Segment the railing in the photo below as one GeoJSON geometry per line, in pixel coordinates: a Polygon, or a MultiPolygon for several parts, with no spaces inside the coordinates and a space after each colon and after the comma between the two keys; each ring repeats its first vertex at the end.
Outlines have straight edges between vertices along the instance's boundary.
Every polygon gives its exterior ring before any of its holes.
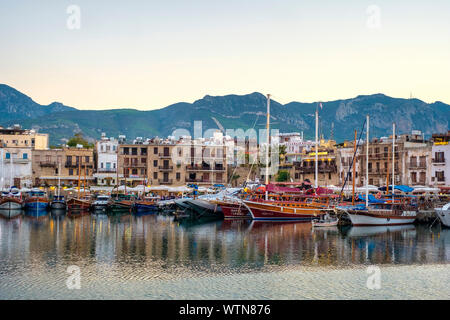
{"type": "MultiPolygon", "coordinates": [[[[80,163],[76,163],[66,162],[65,165],[66,168],[78,168],[79,164],[80,163]]],[[[83,163],[79,166],[82,168],[86,168],[85,167],[89,168],[93,168],[93,164],[89,163],[83,163]]]]}
{"type": "MultiPolygon", "coordinates": [[[[318,168],[318,172],[321,173],[337,172],[337,166],[319,166],[318,168]]],[[[314,173],[315,171],[315,166],[311,166],[313,167],[296,167],[295,169],[301,173],[314,173]]]]}
{"type": "Polygon", "coordinates": [[[159,170],[164,171],[169,171],[173,170],[173,166],[159,166],[159,168],[158,166],[159,170]]]}
{"type": "Polygon", "coordinates": [[[225,167],[221,166],[213,166],[215,167],[208,166],[196,165],[192,166],[190,165],[185,168],[189,171],[225,171],[225,167]]]}
{"type": "Polygon", "coordinates": [[[432,159],[432,163],[441,164],[445,163],[445,158],[439,158],[435,159],[432,159]]]}
{"type": "Polygon", "coordinates": [[[57,163],[56,162],[46,161],[44,162],[40,162],[39,166],[40,165],[42,167],[56,167],[57,163]]]}
{"type": "Polygon", "coordinates": [[[97,169],[97,172],[102,173],[116,173],[117,171],[117,169],[113,168],[101,168],[97,169]]]}
{"type": "Polygon", "coordinates": [[[122,166],[129,168],[146,168],[147,166],[147,164],[145,163],[126,163],[122,166]]]}
{"type": "Polygon", "coordinates": [[[159,153],[159,157],[162,158],[171,158],[172,155],[169,153],[170,154],[163,153],[159,153]]]}
{"type": "Polygon", "coordinates": [[[168,179],[166,180],[162,179],[158,179],[159,184],[172,184],[173,179],[168,179]]]}

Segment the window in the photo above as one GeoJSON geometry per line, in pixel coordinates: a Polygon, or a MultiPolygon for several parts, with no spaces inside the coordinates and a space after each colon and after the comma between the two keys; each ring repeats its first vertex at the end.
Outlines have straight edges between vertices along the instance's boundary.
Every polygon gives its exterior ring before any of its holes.
{"type": "Polygon", "coordinates": [[[148,161],[147,160],[146,158],[141,158],[141,163],[144,164],[148,161]]]}
{"type": "Polygon", "coordinates": [[[180,172],[177,172],[176,175],[176,180],[178,180],[179,181],[181,177],[181,176],[180,172]]]}
{"type": "Polygon", "coordinates": [[[445,162],[444,157],[444,152],[435,152],[435,162],[440,163],[441,163],[445,162]]]}
{"type": "Polygon", "coordinates": [[[153,175],[154,179],[158,179],[158,173],[156,172],[155,171],[153,175]]]}
{"type": "Polygon", "coordinates": [[[438,182],[441,182],[445,181],[444,171],[439,171],[441,172],[436,172],[436,177],[438,182]]]}
{"type": "Polygon", "coordinates": [[[132,169],[132,173],[133,175],[137,175],[138,174],[138,170],[136,169],[132,169]]]}
{"type": "Polygon", "coordinates": [[[123,150],[123,154],[128,155],[129,155],[129,148],[128,147],[124,147],[123,150]]]}
{"type": "Polygon", "coordinates": [[[133,155],[137,155],[137,148],[133,147],[135,148],[132,148],[131,154],[133,155]]]}
{"type": "Polygon", "coordinates": [[[69,176],[73,176],[73,172],[74,173],[72,168],[70,168],[69,171],[69,176]]]}
{"type": "Polygon", "coordinates": [[[11,157],[10,153],[9,152],[7,153],[6,154],[5,158],[8,159],[12,158],[11,157]]]}
{"type": "Polygon", "coordinates": [[[104,163],[102,161],[101,163],[101,167],[103,170],[104,166],[104,163]]]}
{"type": "Polygon", "coordinates": [[[146,154],[147,156],[147,148],[141,148],[141,155],[145,156],[146,154]]]}
{"type": "Polygon", "coordinates": [[[154,167],[157,167],[158,165],[158,160],[154,160],[153,163],[154,167]]]}
{"type": "Polygon", "coordinates": [[[89,163],[90,159],[90,157],[89,156],[85,156],[85,162],[88,163],[89,163]]]}
{"type": "Polygon", "coordinates": [[[411,175],[411,181],[412,183],[416,183],[417,181],[417,174],[416,172],[412,172],[411,175]]]}
{"type": "Polygon", "coordinates": [[[154,154],[158,154],[158,148],[156,147],[154,147],[154,154]]]}
{"type": "Polygon", "coordinates": [[[71,164],[72,162],[72,156],[67,156],[66,161],[66,163],[71,164]]]}
{"type": "Polygon", "coordinates": [[[141,175],[145,175],[145,169],[141,169],[141,175]]]}
{"type": "Polygon", "coordinates": [[[28,159],[28,154],[27,153],[23,153],[23,159],[28,159]]]}

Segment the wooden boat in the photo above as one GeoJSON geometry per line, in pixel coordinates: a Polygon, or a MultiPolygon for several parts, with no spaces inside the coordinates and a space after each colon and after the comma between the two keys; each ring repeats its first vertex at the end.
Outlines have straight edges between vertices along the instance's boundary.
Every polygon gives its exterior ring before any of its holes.
{"type": "Polygon", "coordinates": [[[79,199],[77,198],[72,198],[67,201],[67,209],[70,211],[89,211],[91,204],[91,199],[88,197],[84,197],[79,199]]]}
{"type": "Polygon", "coordinates": [[[412,224],[416,220],[417,212],[413,206],[405,204],[393,203],[380,203],[378,204],[373,204],[363,209],[343,209],[344,211],[349,217],[353,226],[378,226],[397,225],[412,224]]]}
{"type": "Polygon", "coordinates": [[[118,211],[121,212],[125,211],[129,212],[132,211],[135,200],[135,196],[131,195],[126,195],[120,194],[113,197],[112,195],[112,200],[108,208],[109,210],[114,212],[118,211]]]}
{"type": "Polygon", "coordinates": [[[101,211],[102,212],[107,210],[109,205],[110,205],[112,200],[111,199],[108,195],[100,195],[92,202],[91,207],[92,211],[97,212],[101,211]]]}
{"type": "Polygon", "coordinates": [[[332,217],[328,214],[327,214],[320,216],[320,219],[313,219],[312,222],[312,227],[332,227],[337,226],[339,221],[338,218],[332,217]]]}
{"type": "Polygon", "coordinates": [[[64,197],[59,195],[54,197],[50,204],[50,208],[53,210],[65,210],[67,205],[66,201],[64,197]]]}
{"type": "Polygon", "coordinates": [[[241,202],[243,201],[220,200],[214,200],[210,202],[217,204],[218,205],[219,205],[223,213],[225,219],[235,219],[237,218],[250,219],[252,218],[250,212],[246,206],[241,202]]]}
{"type": "Polygon", "coordinates": [[[0,210],[21,210],[23,205],[22,197],[20,192],[17,188],[11,187],[13,188],[10,188],[9,192],[3,192],[2,196],[0,199],[0,210]]]}
{"type": "Polygon", "coordinates": [[[158,197],[145,197],[144,199],[140,200],[136,200],[134,204],[134,208],[136,212],[141,212],[156,211],[158,208],[157,203],[158,197]]]}
{"type": "Polygon", "coordinates": [[[34,189],[30,192],[30,196],[25,200],[25,209],[28,210],[35,210],[42,211],[47,210],[49,205],[49,201],[47,196],[44,191],[43,191],[39,189],[34,189]]]}
{"type": "Polygon", "coordinates": [[[250,212],[254,220],[289,220],[310,221],[322,213],[327,210],[332,210],[322,206],[318,206],[311,204],[298,204],[294,206],[284,206],[276,204],[272,204],[268,202],[259,202],[244,200],[244,204],[246,205],[250,212]]]}

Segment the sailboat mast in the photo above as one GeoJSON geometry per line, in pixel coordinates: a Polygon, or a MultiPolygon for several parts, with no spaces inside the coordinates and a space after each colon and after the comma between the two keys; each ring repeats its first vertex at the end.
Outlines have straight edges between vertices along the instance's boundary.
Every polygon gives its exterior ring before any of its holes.
{"type": "Polygon", "coordinates": [[[369,191],[368,187],[369,181],[369,175],[368,171],[369,167],[369,124],[370,118],[368,114],[366,118],[367,120],[367,126],[366,135],[367,133],[366,142],[366,208],[368,205],[368,199],[369,191]]]}
{"type": "Polygon", "coordinates": [[[393,123],[393,131],[392,148],[392,200],[394,200],[394,195],[395,177],[395,123],[393,123]]]}
{"type": "Polygon", "coordinates": [[[86,165],[85,163],[84,170],[84,176],[83,191],[83,198],[85,198],[86,184],[86,165]]]}
{"type": "Polygon", "coordinates": [[[60,195],[60,178],[61,168],[61,164],[59,161],[58,174],[58,198],[60,195]]]}
{"type": "Polygon", "coordinates": [[[78,190],[77,199],[81,198],[80,197],[80,191],[81,189],[80,190],[81,185],[80,187],[81,181],[80,182],[81,178],[81,158],[82,157],[78,156],[78,190]]]}
{"type": "MultiPolygon", "coordinates": [[[[352,176],[352,205],[356,204],[355,203],[355,164],[354,162],[352,166],[353,171],[352,176]]],[[[357,130],[355,130],[354,147],[354,155],[356,155],[356,151],[357,135],[357,130]]]]}
{"type": "Polygon", "coordinates": [[[318,138],[318,107],[316,107],[315,122],[315,163],[315,187],[317,190],[318,186],[318,143],[319,145],[318,138]]]}
{"type": "Polygon", "coordinates": [[[267,187],[269,183],[269,157],[270,137],[270,94],[267,94],[267,113],[266,134],[266,138],[267,136],[266,145],[266,158],[265,179],[266,190],[265,194],[265,199],[268,200],[268,194],[267,187]]]}

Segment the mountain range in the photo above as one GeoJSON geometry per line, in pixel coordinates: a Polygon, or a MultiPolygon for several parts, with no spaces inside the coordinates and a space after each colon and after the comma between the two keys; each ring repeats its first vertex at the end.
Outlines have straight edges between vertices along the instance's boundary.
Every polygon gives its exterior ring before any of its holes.
{"type": "MultiPolygon", "coordinates": [[[[56,102],[46,105],[40,105],[26,95],[7,85],[0,84],[0,125],[4,127],[19,123],[24,128],[31,128],[43,133],[49,133],[51,145],[57,145],[81,131],[87,139],[98,139],[103,131],[112,138],[124,134],[129,141],[137,137],[165,137],[172,134],[175,129],[186,129],[193,135],[193,121],[202,121],[202,129],[261,129],[266,127],[266,96],[257,92],[244,95],[206,96],[192,103],[180,102],[157,110],[141,111],[133,109],[81,110],[56,102]]],[[[450,118],[450,105],[440,102],[426,103],[418,99],[406,99],[389,97],[383,94],[361,95],[354,98],[324,102],[319,110],[320,122],[319,129],[322,136],[340,141],[353,139],[355,130],[361,130],[366,114],[370,114],[371,136],[388,136],[392,131],[392,122],[396,123],[397,133],[409,133],[413,130],[421,130],[427,138],[433,133],[442,133],[448,130],[450,118]]],[[[276,128],[283,132],[304,132],[305,138],[313,138],[315,128],[314,113],[319,103],[290,102],[284,105],[271,100],[271,128],[276,128]]]]}

